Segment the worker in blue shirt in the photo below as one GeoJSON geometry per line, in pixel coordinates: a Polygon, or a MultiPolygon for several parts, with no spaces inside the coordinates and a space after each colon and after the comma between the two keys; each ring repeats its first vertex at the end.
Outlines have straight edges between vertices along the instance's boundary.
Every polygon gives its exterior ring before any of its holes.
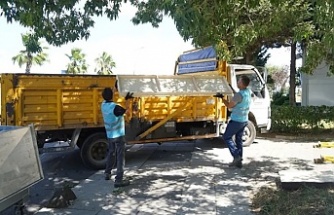
{"type": "Polygon", "coordinates": [[[101,109],[105,127],[106,133],[108,140],[108,144],[107,159],[105,171],[105,179],[110,181],[111,175],[111,171],[114,166],[116,161],[117,168],[114,185],[115,188],[119,187],[123,187],[129,185],[130,183],[129,181],[123,180],[125,161],[125,147],[126,143],[125,138],[125,124],[124,115],[128,108],[128,100],[133,98],[132,93],[127,93],[125,98],[126,102],[126,109],[112,101],[113,99],[113,92],[111,88],[105,88],[102,93],[102,96],[104,100],[101,105],[101,109]]]}
{"type": "Polygon", "coordinates": [[[227,108],[231,110],[230,120],[223,135],[223,138],[229,149],[231,154],[233,157],[233,161],[228,165],[231,167],[235,167],[242,168],[243,144],[242,138],[244,130],[248,123],[248,118],[249,110],[251,102],[251,91],[247,88],[250,82],[250,78],[244,75],[239,78],[237,85],[238,89],[239,87],[239,92],[236,92],[230,101],[226,100],[221,94],[216,97],[221,97],[224,104],[227,108]],[[235,141],[233,140],[232,136],[235,136],[235,141]]]}

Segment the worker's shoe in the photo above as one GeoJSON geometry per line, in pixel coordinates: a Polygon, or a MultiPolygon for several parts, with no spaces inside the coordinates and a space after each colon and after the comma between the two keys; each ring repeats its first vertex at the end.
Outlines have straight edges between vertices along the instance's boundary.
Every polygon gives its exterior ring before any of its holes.
{"type": "Polygon", "coordinates": [[[231,163],[230,162],[229,167],[235,167],[242,168],[242,158],[240,157],[235,157],[231,163]]]}
{"type": "Polygon", "coordinates": [[[130,181],[128,180],[124,180],[117,182],[115,180],[114,187],[115,188],[124,187],[130,185],[130,181]]]}
{"type": "Polygon", "coordinates": [[[241,170],[242,166],[242,160],[241,160],[235,164],[235,167],[240,168],[241,170]]]}
{"type": "Polygon", "coordinates": [[[105,180],[110,180],[111,178],[111,174],[109,173],[105,173],[105,180]]]}

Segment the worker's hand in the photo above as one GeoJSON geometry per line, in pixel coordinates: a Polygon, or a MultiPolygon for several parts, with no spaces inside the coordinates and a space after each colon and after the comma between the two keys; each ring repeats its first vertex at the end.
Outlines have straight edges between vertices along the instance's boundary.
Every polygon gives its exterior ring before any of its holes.
{"type": "Polygon", "coordinates": [[[133,93],[128,92],[125,97],[125,101],[126,100],[134,98],[133,95],[133,93]]]}
{"type": "Polygon", "coordinates": [[[224,96],[223,94],[218,92],[218,93],[215,94],[214,97],[221,98],[225,97],[224,96]]]}

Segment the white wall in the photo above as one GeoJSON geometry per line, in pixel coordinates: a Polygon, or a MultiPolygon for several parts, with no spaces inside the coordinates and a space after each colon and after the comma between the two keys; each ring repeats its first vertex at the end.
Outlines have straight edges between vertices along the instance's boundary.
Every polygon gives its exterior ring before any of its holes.
{"type": "Polygon", "coordinates": [[[329,72],[329,67],[325,63],[321,63],[315,70],[313,75],[308,75],[302,74],[302,106],[319,106],[323,105],[330,106],[334,106],[334,76],[327,76],[328,70],[329,72]]]}

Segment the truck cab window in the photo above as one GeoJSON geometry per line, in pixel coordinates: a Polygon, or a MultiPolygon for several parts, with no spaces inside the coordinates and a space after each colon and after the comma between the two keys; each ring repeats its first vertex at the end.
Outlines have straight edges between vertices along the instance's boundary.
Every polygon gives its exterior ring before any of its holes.
{"type": "Polygon", "coordinates": [[[238,79],[243,75],[244,75],[248,76],[250,80],[249,89],[251,89],[255,96],[259,98],[264,98],[264,85],[260,79],[259,78],[257,74],[253,71],[248,71],[244,73],[237,74],[237,79],[238,79]]]}

